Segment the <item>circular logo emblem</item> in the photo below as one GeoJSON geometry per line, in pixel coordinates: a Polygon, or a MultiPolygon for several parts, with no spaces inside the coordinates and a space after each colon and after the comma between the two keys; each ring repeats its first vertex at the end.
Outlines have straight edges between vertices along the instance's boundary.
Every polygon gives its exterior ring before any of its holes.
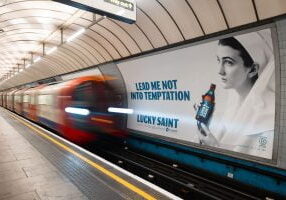
{"type": "Polygon", "coordinates": [[[267,137],[260,137],[259,139],[259,143],[261,146],[265,146],[267,143],[267,137]]]}

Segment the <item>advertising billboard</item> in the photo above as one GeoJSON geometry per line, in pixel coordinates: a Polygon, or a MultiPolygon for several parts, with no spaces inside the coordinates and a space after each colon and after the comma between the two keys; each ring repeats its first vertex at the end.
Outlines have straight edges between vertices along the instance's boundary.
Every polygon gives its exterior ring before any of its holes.
{"type": "Polygon", "coordinates": [[[268,159],[272,158],[274,135],[275,93],[275,64],[271,32],[270,28],[259,31],[243,34],[206,43],[187,47],[118,63],[119,68],[125,81],[128,98],[128,107],[134,110],[133,114],[129,115],[127,125],[129,129],[175,139],[181,141],[199,144],[268,159]]]}

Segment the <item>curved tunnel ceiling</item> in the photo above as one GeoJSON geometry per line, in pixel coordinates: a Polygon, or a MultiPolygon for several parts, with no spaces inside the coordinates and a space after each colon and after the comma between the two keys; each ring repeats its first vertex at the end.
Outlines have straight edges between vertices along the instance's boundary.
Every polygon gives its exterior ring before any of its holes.
{"type": "Polygon", "coordinates": [[[49,0],[0,0],[0,87],[3,89],[61,74],[138,54],[158,48],[211,34],[282,15],[286,14],[286,0],[184,0],[137,0],[137,21],[133,24],[126,24],[122,22],[97,15],[49,0]],[[86,31],[72,42],[64,42],[73,34],[80,29],[89,27],[86,31]],[[43,45],[46,53],[57,45],[57,50],[49,55],[43,55],[43,45]],[[40,56],[44,56],[37,62],[33,62],[40,56]],[[61,28],[63,32],[63,38],[61,38],[61,28]],[[92,25],[94,20],[99,22],[92,25]]]}

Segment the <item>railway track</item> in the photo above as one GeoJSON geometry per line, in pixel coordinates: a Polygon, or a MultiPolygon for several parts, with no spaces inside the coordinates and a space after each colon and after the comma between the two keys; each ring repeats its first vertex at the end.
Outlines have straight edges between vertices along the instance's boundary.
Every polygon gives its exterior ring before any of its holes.
{"type": "Polygon", "coordinates": [[[102,140],[100,144],[92,145],[92,147],[87,147],[92,151],[108,160],[137,175],[151,182],[184,199],[203,199],[242,200],[266,199],[263,193],[254,190],[250,190],[249,187],[241,187],[241,185],[237,185],[229,184],[222,179],[221,182],[213,180],[213,178],[210,178],[205,175],[199,175],[186,167],[160,161],[154,157],[137,152],[125,146],[117,146],[113,144],[102,143],[102,140]]]}

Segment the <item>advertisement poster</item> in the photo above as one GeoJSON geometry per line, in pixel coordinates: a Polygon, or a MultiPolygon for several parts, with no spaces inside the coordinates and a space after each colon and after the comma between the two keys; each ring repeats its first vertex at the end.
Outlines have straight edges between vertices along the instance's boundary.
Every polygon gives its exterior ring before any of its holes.
{"type": "Polygon", "coordinates": [[[275,64],[273,52],[273,47],[270,28],[258,31],[239,35],[210,42],[182,48],[119,63],[118,67],[125,81],[128,98],[128,107],[134,110],[133,114],[129,115],[127,125],[129,129],[140,131],[175,139],[241,153],[268,159],[272,159],[274,133],[275,97],[275,64]]]}

